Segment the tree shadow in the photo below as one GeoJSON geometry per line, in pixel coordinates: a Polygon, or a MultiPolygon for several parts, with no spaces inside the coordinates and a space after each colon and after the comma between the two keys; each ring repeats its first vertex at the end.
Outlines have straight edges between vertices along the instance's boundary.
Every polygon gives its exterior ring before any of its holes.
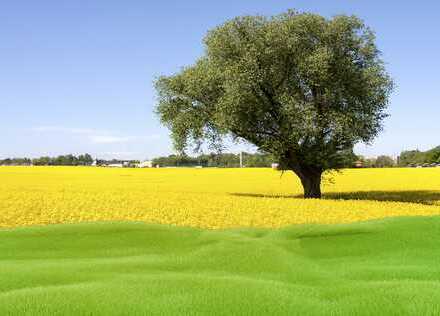
{"type": "MultiPolygon", "coordinates": [[[[415,203],[429,205],[440,205],[440,191],[430,190],[409,190],[407,191],[363,191],[341,192],[333,192],[323,193],[322,198],[330,200],[360,200],[383,201],[396,202],[415,203]]],[[[281,199],[302,198],[302,195],[291,195],[281,194],[279,195],[247,193],[230,193],[231,195],[236,196],[248,197],[281,199]]]]}
{"type": "Polygon", "coordinates": [[[283,199],[296,198],[300,198],[303,196],[299,195],[292,195],[278,194],[280,195],[273,194],[275,195],[268,194],[248,193],[229,193],[230,195],[240,197],[246,197],[265,198],[283,199]]]}
{"type": "Polygon", "coordinates": [[[322,196],[326,199],[358,200],[365,200],[386,201],[399,202],[414,203],[430,205],[440,205],[440,191],[428,190],[408,190],[404,191],[366,191],[344,192],[334,192],[326,193],[322,196]]]}

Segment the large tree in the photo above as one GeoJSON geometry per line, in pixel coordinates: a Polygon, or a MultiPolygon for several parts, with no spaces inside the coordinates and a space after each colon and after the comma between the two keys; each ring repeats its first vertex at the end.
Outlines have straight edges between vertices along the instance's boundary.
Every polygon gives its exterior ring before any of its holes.
{"type": "Polygon", "coordinates": [[[355,144],[359,142],[370,142],[380,131],[392,86],[392,82],[386,72],[375,42],[375,34],[356,16],[336,16],[330,19],[314,14],[289,11],[287,13],[271,17],[255,16],[238,17],[210,31],[205,38],[205,54],[192,65],[183,69],[175,75],[160,77],[156,83],[159,99],[156,110],[161,120],[170,130],[176,149],[182,151],[192,147],[197,149],[206,140],[212,145],[219,144],[226,135],[252,143],[264,152],[274,154],[283,170],[291,170],[299,177],[304,188],[304,196],[308,198],[319,198],[321,194],[320,184],[323,171],[340,168],[355,144]]]}

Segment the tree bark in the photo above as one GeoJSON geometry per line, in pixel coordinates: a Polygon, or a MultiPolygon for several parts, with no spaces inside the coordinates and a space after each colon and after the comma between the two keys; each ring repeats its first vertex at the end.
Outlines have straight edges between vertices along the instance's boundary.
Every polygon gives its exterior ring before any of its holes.
{"type": "Polygon", "coordinates": [[[321,198],[321,182],[322,172],[320,169],[307,167],[300,167],[293,170],[300,179],[304,190],[304,198],[321,198]]]}

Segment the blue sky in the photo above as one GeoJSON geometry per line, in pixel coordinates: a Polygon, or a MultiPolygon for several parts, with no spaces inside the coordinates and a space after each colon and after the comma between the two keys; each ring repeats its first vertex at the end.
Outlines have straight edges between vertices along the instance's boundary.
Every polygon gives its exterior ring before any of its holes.
{"type": "Polygon", "coordinates": [[[440,35],[440,4],[436,1],[275,1],[252,0],[234,1],[124,1],[98,0],[75,0],[0,1],[0,157],[49,155],[90,152],[93,156],[144,159],[173,152],[167,130],[161,126],[153,113],[155,94],[152,83],[154,78],[162,74],[170,74],[191,63],[203,53],[202,39],[207,30],[235,16],[249,14],[274,15],[291,8],[318,13],[329,17],[336,14],[356,14],[377,32],[377,42],[389,71],[396,83],[389,110],[391,117],[386,120],[385,130],[371,146],[356,146],[357,153],[372,156],[383,153],[394,155],[405,149],[419,148],[423,150],[440,144],[440,35]]]}

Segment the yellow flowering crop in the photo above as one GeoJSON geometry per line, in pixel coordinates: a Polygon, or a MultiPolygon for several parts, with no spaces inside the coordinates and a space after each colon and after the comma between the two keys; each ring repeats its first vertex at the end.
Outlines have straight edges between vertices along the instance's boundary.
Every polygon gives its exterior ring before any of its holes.
{"type": "Polygon", "coordinates": [[[440,168],[412,169],[352,169],[330,175],[331,181],[325,181],[323,186],[324,196],[323,200],[306,200],[297,197],[303,192],[294,174],[279,172],[269,169],[113,169],[86,167],[0,167],[0,227],[9,227],[90,221],[137,221],[209,228],[222,228],[242,226],[267,227],[278,227],[300,223],[340,223],[403,215],[440,215],[440,168]]]}

